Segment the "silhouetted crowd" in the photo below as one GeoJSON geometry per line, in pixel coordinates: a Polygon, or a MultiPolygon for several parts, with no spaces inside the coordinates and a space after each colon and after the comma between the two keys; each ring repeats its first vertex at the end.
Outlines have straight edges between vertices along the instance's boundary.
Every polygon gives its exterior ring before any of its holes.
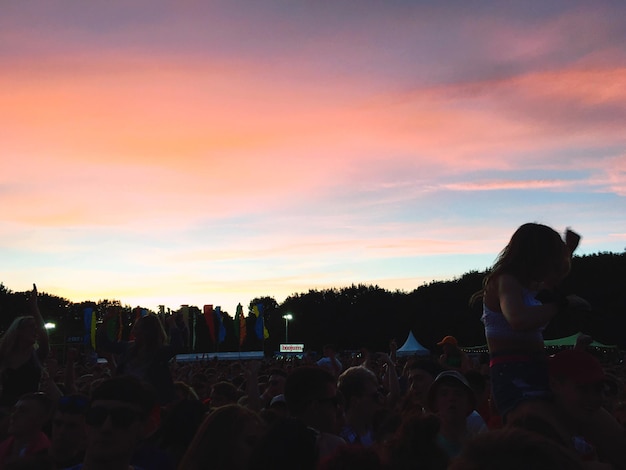
{"type": "Polygon", "coordinates": [[[94,362],[91,357],[70,349],[62,367],[49,357],[41,366],[41,376],[36,388],[20,395],[11,406],[4,400],[0,448],[0,469],[138,469],[150,470],[199,469],[380,469],[623,468],[603,458],[596,443],[577,434],[576,421],[600,407],[610,412],[625,434],[626,400],[624,364],[603,365],[584,347],[565,350],[550,358],[550,373],[554,383],[554,402],[570,418],[571,436],[552,426],[542,416],[531,413],[505,424],[492,403],[488,358],[486,354],[470,356],[459,349],[453,336],[442,338],[440,356],[397,357],[394,342],[388,353],[337,354],[330,344],[319,361],[308,355],[251,361],[221,361],[213,358],[179,363],[166,337],[154,342],[146,338],[161,332],[161,322],[155,315],[137,321],[132,343],[108,347],[108,363],[94,362]],[[128,350],[142,347],[145,341],[150,354],[128,350]]]}
{"type": "Polygon", "coordinates": [[[622,358],[611,364],[601,363],[589,337],[581,335],[575,346],[550,355],[545,348],[542,331],[554,316],[586,303],[559,290],[560,282],[570,271],[572,254],[582,238],[568,228],[564,237],[549,227],[531,222],[518,227],[472,300],[482,299],[488,354],[471,355],[461,349],[452,335],[441,339],[436,356],[399,357],[393,340],[387,352],[338,353],[332,345],[325,346],[321,360],[309,355],[253,361],[221,361],[214,358],[179,363],[176,356],[183,351],[184,327],[174,316],[144,315],[135,320],[129,341],[120,341],[114,325],[115,312],[107,313],[93,339],[105,363],[94,360],[95,356],[68,349],[63,365],[50,356],[47,334],[38,308],[36,286],[30,296],[31,315],[17,317],[0,339],[0,469],[139,470],[339,470],[410,470],[571,469],[626,470],[626,370],[622,358]]]}

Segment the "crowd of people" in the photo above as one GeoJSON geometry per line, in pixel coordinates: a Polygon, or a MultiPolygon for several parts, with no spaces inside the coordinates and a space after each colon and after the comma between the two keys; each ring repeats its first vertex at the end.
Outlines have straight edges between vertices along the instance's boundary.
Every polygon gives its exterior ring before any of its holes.
{"type": "Polygon", "coordinates": [[[556,469],[626,469],[626,371],[624,363],[602,364],[587,340],[553,355],[546,354],[540,334],[546,324],[568,301],[556,288],[569,270],[569,259],[581,238],[569,230],[563,239],[549,227],[527,223],[514,234],[475,298],[482,298],[489,355],[474,356],[463,351],[451,334],[441,339],[437,355],[398,357],[394,341],[386,352],[344,353],[327,344],[319,361],[311,355],[244,361],[222,361],[212,358],[179,363],[175,355],[183,350],[179,327],[173,319],[149,314],[136,319],[130,342],[113,341],[99,333],[98,349],[108,358],[103,364],[84,352],[68,349],[63,365],[51,357],[34,286],[30,300],[31,315],[17,318],[0,339],[0,469],[141,470],[334,469],[556,469]]]}

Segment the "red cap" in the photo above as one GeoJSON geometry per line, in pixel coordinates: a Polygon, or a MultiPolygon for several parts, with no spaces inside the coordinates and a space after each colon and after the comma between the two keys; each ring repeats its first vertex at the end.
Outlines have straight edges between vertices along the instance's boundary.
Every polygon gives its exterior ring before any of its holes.
{"type": "Polygon", "coordinates": [[[441,341],[436,344],[439,346],[441,346],[445,344],[457,345],[458,343],[456,338],[448,335],[449,336],[445,336],[441,341]]]}
{"type": "Polygon", "coordinates": [[[549,359],[549,372],[552,377],[560,379],[567,379],[579,384],[589,384],[606,380],[606,376],[601,364],[594,356],[587,352],[575,349],[570,349],[559,352],[549,359]]]}

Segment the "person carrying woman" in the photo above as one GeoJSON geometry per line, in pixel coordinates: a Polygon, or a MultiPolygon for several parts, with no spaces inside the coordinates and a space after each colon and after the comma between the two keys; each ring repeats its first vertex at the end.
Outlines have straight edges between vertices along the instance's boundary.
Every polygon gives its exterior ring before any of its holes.
{"type": "Polygon", "coordinates": [[[155,315],[149,314],[136,319],[132,331],[134,341],[113,341],[106,335],[107,323],[111,320],[112,316],[107,316],[99,331],[97,345],[100,350],[115,355],[116,365],[115,375],[131,375],[139,378],[150,384],[154,389],[157,395],[158,402],[162,407],[174,401],[176,397],[174,384],[169,367],[169,361],[177,354],[182,351],[182,343],[178,340],[179,336],[173,333],[176,327],[171,316],[167,317],[167,321],[173,341],[168,343],[166,333],[159,318],[155,315]]]}
{"type": "MultiPolygon", "coordinates": [[[[483,288],[472,297],[472,301],[482,296],[483,309],[482,319],[490,355],[490,371],[492,386],[492,394],[497,410],[505,423],[512,422],[531,413],[538,414],[553,421],[556,427],[560,427],[552,402],[547,357],[544,347],[543,331],[552,318],[560,311],[566,309],[571,299],[559,293],[558,286],[570,271],[572,255],[579,243],[581,236],[567,228],[564,241],[556,230],[545,225],[534,223],[526,223],[517,229],[506,246],[500,253],[494,265],[483,281],[483,288]]],[[[608,460],[623,459],[622,452],[626,445],[626,437],[613,435],[610,416],[598,415],[596,426],[592,426],[589,431],[602,438],[608,460]]]]}

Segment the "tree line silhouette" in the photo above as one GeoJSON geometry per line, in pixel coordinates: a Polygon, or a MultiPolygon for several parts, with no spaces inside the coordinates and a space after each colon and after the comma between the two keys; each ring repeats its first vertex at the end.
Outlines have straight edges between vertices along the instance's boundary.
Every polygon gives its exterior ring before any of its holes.
{"type": "MultiPolygon", "coordinates": [[[[303,343],[307,349],[319,351],[324,344],[331,343],[344,350],[356,350],[362,347],[385,352],[393,338],[401,345],[411,329],[419,342],[431,350],[437,350],[436,344],[444,335],[454,335],[462,346],[474,346],[486,344],[481,319],[482,305],[469,305],[470,296],[480,289],[486,271],[471,271],[453,280],[429,282],[411,291],[390,291],[375,285],[358,284],[340,288],[316,290],[291,295],[280,304],[271,296],[255,298],[249,303],[246,321],[247,336],[241,343],[235,333],[234,313],[224,311],[210,319],[216,328],[223,324],[225,335],[222,342],[212,341],[209,328],[200,307],[187,306],[190,341],[187,347],[189,352],[203,352],[264,350],[268,354],[277,351],[285,339],[285,314],[290,313],[293,317],[288,326],[290,343],[303,343]],[[258,306],[270,336],[265,340],[255,334],[256,318],[251,313],[254,306],[258,306]]],[[[626,253],[605,253],[574,257],[570,274],[561,287],[563,292],[580,296],[590,304],[590,309],[564,312],[556,316],[543,334],[549,340],[583,331],[604,344],[616,344],[626,350],[626,253]]],[[[109,309],[117,309],[123,327],[121,339],[128,339],[136,308],[125,306],[118,300],[104,300],[77,303],[46,293],[40,293],[40,308],[45,319],[56,324],[56,328],[50,331],[51,343],[59,348],[69,342],[80,344],[84,335],[83,311],[91,306],[99,321],[109,309]]],[[[13,292],[0,282],[0,331],[4,331],[16,316],[27,314],[27,292],[13,292]]],[[[170,313],[182,314],[182,308],[170,313]]]]}

